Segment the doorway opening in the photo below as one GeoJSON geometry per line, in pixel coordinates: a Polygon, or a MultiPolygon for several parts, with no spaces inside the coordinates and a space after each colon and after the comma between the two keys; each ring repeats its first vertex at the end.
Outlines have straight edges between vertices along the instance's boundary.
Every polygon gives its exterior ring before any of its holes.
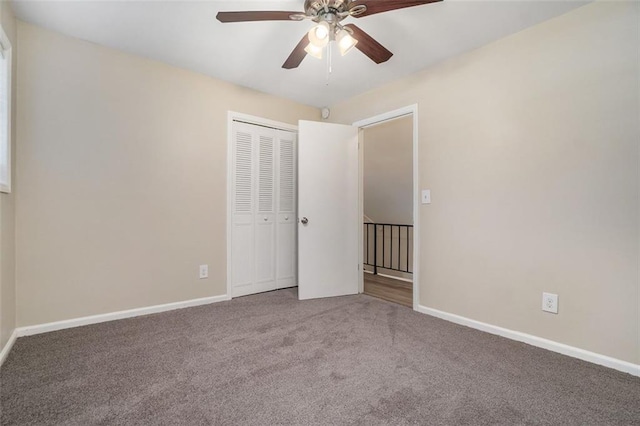
{"type": "Polygon", "coordinates": [[[362,221],[361,228],[361,271],[360,291],[368,295],[410,307],[417,306],[416,264],[417,232],[416,214],[417,198],[417,127],[416,123],[417,107],[413,106],[355,123],[360,129],[360,204],[362,221]]]}

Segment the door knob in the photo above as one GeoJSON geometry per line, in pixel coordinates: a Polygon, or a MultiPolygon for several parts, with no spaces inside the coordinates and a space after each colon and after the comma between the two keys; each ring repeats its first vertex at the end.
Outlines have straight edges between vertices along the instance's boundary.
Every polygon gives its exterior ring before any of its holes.
{"type": "Polygon", "coordinates": [[[284,219],[287,221],[289,220],[289,217],[287,216],[286,215],[284,219]]]}
{"type": "Polygon", "coordinates": [[[263,220],[266,221],[269,219],[266,217],[264,217],[263,220]]]}
{"type": "Polygon", "coordinates": [[[301,220],[301,222],[304,226],[305,225],[308,223],[308,219],[305,217],[304,216],[301,220]]]}

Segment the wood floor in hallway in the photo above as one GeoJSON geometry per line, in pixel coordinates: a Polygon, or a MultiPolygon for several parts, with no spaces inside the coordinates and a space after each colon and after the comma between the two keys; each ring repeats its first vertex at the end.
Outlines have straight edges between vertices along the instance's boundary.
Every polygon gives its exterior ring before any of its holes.
{"type": "Polygon", "coordinates": [[[391,278],[383,276],[366,273],[364,275],[364,293],[368,295],[410,307],[413,307],[413,286],[411,282],[391,278]]]}

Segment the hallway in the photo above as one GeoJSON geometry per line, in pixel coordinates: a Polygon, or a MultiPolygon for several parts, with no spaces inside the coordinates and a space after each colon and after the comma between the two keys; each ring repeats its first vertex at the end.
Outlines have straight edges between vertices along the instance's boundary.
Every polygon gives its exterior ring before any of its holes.
{"type": "Polygon", "coordinates": [[[364,273],[364,294],[396,303],[412,308],[413,306],[413,286],[411,282],[401,280],[379,275],[375,275],[370,273],[364,273]]]}

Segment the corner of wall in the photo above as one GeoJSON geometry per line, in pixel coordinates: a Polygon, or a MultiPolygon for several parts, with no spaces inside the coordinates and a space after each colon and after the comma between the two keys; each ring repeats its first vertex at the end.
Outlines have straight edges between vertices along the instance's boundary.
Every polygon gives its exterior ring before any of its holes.
{"type": "MultiPolygon", "coordinates": [[[[15,167],[12,167],[12,193],[0,193],[0,338],[0,366],[4,361],[16,339],[16,273],[15,252],[15,167]]],[[[17,44],[17,37],[16,20],[10,2],[0,2],[0,22],[4,31],[12,44],[13,55],[12,71],[11,130],[11,163],[15,166],[16,124],[16,114],[17,44]]]]}

